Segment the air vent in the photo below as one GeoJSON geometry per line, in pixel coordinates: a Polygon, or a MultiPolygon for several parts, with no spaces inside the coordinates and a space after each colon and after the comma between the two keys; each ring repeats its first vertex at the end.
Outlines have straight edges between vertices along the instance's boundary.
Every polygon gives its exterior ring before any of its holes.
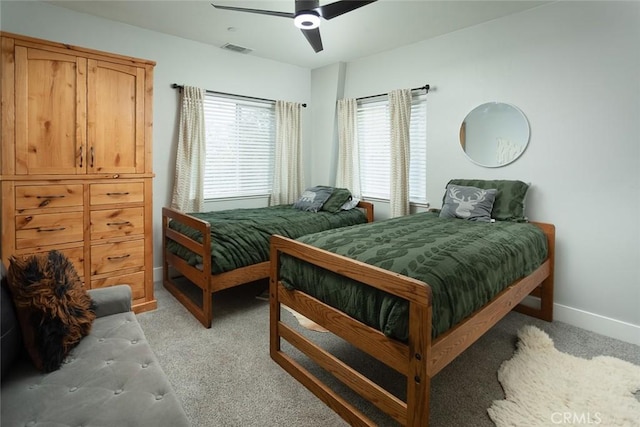
{"type": "Polygon", "coordinates": [[[247,48],[242,46],[235,45],[230,43],[227,43],[222,46],[222,49],[224,49],[239,53],[241,53],[245,54],[250,52],[254,49],[247,48]]]}

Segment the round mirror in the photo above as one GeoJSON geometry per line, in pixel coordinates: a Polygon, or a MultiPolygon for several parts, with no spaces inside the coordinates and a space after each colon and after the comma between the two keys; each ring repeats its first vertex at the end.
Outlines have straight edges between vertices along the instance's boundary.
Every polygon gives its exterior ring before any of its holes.
{"type": "Polygon", "coordinates": [[[510,104],[495,102],[480,105],[467,114],[460,128],[460,143],[464,152],[470,160],[479,165],[487,167],[498,167],[506,165],[516,160],[524,151],[529,141],[530,131],[528,122],[521,110],[510,104]]]}

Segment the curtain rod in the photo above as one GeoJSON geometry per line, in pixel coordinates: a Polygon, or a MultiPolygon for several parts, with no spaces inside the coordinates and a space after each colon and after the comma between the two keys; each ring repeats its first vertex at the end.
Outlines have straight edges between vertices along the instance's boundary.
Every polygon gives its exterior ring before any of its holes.
{"type": "MultiPolygon", "coordinates": [[[[262,98],[242,95],[238,95],[229,93],[207,90],[209,89],[205,90],[206,93],[222,95],[230,96],[235,97],[239,97],[256,100],[260,101],[264,101],[271,102],[275,103],[277,101],[270,99],[262,98]]],[[[172,88],[182,90],[184,86],[173,83],[171,86],[172,88]]],[[[303,102],[302,107],[306,108],[307,104],[303,102]]]]}
{"type": "MultiPolygon", "coordinates": [[[[431,85],[427,84],[425,85],[421,87],[411,89],[411,91],[424,90],[428,93],[431,85]]],[[[384,94],[373,95],[362,97],[356,98],[356,100],[362,100],[387,95],[386,93],[382,93],[384,94]]]]}

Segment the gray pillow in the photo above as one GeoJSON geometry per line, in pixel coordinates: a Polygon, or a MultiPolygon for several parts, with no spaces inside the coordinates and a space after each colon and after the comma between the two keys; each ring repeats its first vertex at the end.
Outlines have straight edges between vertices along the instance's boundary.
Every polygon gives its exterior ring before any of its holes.
{"type": "Polygon", "coordinates": [[[525,212],[525,200],[530,184],[517,180],[490,180],[468,179],[451,179],[448,184],[464,186],[470,186],[485,189],[496,189],[498,193],[495,198],[491,217],[496,220],[503,221],[523,222],[526,221],[525,212]]]}
{"type": "Polygon", "coordinates": [[[439,215],[442,218],[459,218],[474,221],[487,222],[491,222],[491,214],[495,198],[497,193],[497,189],[481,189],[476,187],[464,186],[449,184],[446,188],[444,203],[439,215]]]}
{"type": "Polygon", "coordinates": [[[307,188],[298,200],[294,203],[293,207],[305,211],[318,212],[329,198],[333,192],[334,188],[325,186],[314,186],[316,187],[307,188]]]}

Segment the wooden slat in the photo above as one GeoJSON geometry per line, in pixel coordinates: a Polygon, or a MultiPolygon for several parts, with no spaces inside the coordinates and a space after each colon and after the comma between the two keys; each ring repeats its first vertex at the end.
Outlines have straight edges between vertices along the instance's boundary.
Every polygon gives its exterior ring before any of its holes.
{"type": "Polygon", "coordinates": [[[325,350],[313,343],[297,332],[292,329],[283,322],[278,325],[280,336],[306,355],[317,364],[350,388],[371,402],[380,409],[389,415],[401,424],[405,424],[407,416],[407,408],[405,403],[366,377],[325,350]]]}
{"type": "Polygon", "coordinates": [[[348,316],[342,312],[321,302],[315,298],[296,290],[288,290],[279,284],[277,289],[278,301],[313,321],[319,324],[336,335],[344,339],[363,351],[391,367],[403,375],[408,375],[408,365],[409,351],[407,346],[395,340],[390,339],[380,332],[348,316]]]}
{"type": "Polygon", "coordinates": [[[210,276],[210,288],[212,292],[215,292],[251,282],[269,277],[269,270],[270,264],[269,261],[255,264],[210,276]]]}
{"type": "Polygon", "coordinates": [[[204,249],[202,244],[172,229],[166,228],[165,239],[172,240],[188,249],[193,252],[197,255],[202,254],[204,249]]]}
{"type": "Polygon", "coordinates": [[[354,427],[376,427],[377,425],[360,411],[332,390],[316,377],[284,352],[279,351],[272,355],[273,360],[277,363],[291,375],[346,421],[350,425],[354,427]]]}
{"type": "Polygon", "coordinates": [[[270,242],[278,251],[306,261],[317,266],[384,291],[415,303],[425,305],[431,304],[431,289],[424,282],[349,258],[322,250],[313,246],[277,235],[273,235],[270,242]]]}
{"type": "Polygon", "coordinates": [[[181,223],[198,231],[204,234],[210,231],[210,224],[207,222],[179,211],[171,208],[163,207],[162,212],[163,217],[166,217],[170,219],[174,219],[181,223]]]}
{"type": "Polygon", "coordinates": [[[168,263],[171,266],[186,278],[201,289],[208,291],[207,278],[203,271],[190,265],[181,258],[169,252],[165,252],[165,259],[168,263]]]}
{"type": "Polygon", "coordinates": [[[437,338],[432,345],[431,358],[429,365],[429,373],[432,377],[471,345],[515,307],[519,303],[549,274],[549,262],[545,263],[530,275],[506,288],[487,304],[472,314],[463,321],[437,338]]]}

